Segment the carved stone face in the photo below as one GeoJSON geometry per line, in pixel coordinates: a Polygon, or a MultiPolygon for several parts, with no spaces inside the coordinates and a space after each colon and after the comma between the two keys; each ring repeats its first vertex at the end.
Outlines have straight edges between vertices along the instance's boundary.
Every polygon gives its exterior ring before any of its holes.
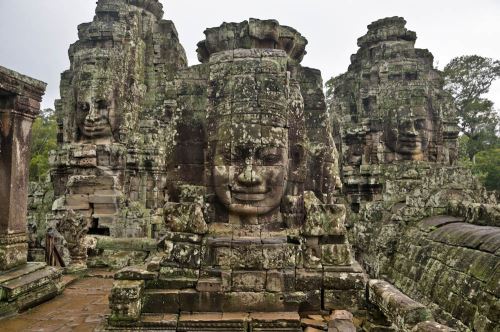
{"type": "Polygon", "coordinates": [[[391,116],[387,124],[385,131],[385,141],[388,147],[393,151],[403,156],[403,158],[411,160],[421,160],[425,151],[427,150],[430,139],[432,128],[432,119],[424,107],[415,107],[407,110],[401,109],[396,114],[391,116]]]}
{"type": "Polygon", "coordinates": [[[107,88],[105,84],[97,87],[91,86],[87,87],[83,87],[77,92],[76,105],[76,123],[78,132],[78,136],[81,141],[90,141],[96,143],[109,143],[112,139],[114,130],[118,127],[116,112],[116,104],[114,96],[111,89],[107,88]]]}
{"type": "MultiPolygon", "coordinates": [[[[254,216],[263,215],[273,211],[278,208],[285,191],[288,168],[288,139],[287,130],[283,128],[275,128],[283,134],[281,144],[267,144],[250,140],[236,140],[232,142],[217,142],[215,149],[213,170],[212,170],[215,192],[220,202],[227,208],[230,213],[241,215],[254,216]]],[[[263,128],[268,126],[254,125],[253,130],[263,128]]]]}

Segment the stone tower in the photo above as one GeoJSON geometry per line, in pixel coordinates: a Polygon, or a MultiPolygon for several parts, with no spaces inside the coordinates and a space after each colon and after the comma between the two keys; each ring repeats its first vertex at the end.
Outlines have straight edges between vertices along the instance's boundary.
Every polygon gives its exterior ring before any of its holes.
{"type": "Polygon", "coordinates": [[[55,222],[62,218],[62,212],[70,209],[83,216],[90,234],[108,235],[113,238],[124,237],[155,237],[157,225],[161,222],[166,176],[166,164],[171,152],[172,142],[171,128],[174,124],[173,112],[175,108],[174,77],[176,72],[188,64],[173,22],[162,19],[162,5],[156,0],[129,1],[115,0],[98,0],[94,21],[78,26],[79,40],[70,47],[69,52],[71,67],[61,75],[61,99],[55,102],[59,128],[58,148],[52,156],[52,177],[56,199],[53,208],[55,222]]]}
{"type": "Polygon", "coordinates": [[[172,314],[170,323],[189,329],[194,326],[227,330],[242,330],[248,323],[255,328],[300,330],[300,313],[342,308],[356,310],[364,306],[365,279],[360,267],[353,259],[344,224],[345,207],[338,203],[339,185],[337,156],[323,94],[320,72],[300,65],[307,42],[298,32],[273,20],[251,19],[240,23],[227,23],[205,30],[206,39],[198,44],[198,56],[202,63],[179,71],[174,82],[177,89],[176,142],[173,157],[167,171],[167,191],[169,199],[165,206],[165,227],[162,243],[164,250],[140,267],[126,268],[117,274],[111,298],[112,315],[109,323],[114,326],[142,326],[159,314],[172,314]],[[208,312],[214,313],[199,321],[189,315],[177,317],[178,312],[208,312]],[[267,312],[265,322],[254,312],[267,312]],[[225,321],[223,313],[236,313],[225,321]]]}
{"type": "MultiPolygon", "coordinates": [[[[336,139],[341,156],[341,176],[348,205],[347,214],[348,226],[356,256],[371,278],[383,279],[428,307],[437,320],[460,330],[473,329],[487,332],[498,323],[498,318],[490,312],[498,301],[498,293],[494,290],[499,279],[498,235],[500,231],[500,210],[496,201],[466,169],[457,165],[457,119],[451,98],[443,89],[443,80],[439,71],[434,68],[432,54],[427,50],[415,48],[416,33],[405,29],[406,21],[399,16],[379,20],[368,25],[368,32],[358,40],[359,50],[352,58],[348,71],[334,79],[334,96],[329,109],[338,129],[336,139]],[[475,284],[473,292],[467,285],[475,284]]],[[[378,293],[371,287],[378,282],[370,282],[369,294],[378,293]]],[[[384,313],[396,319],[386,306],[384,313]]]]}

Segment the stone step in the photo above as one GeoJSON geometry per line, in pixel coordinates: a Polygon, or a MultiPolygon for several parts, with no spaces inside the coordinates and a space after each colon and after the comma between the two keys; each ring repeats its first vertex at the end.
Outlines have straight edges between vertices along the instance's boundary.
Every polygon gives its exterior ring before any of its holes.
{"type": "Polygon", "coordinates": [[[300,317],[297,312],[254,312],[250,314],[250,323],[251,331],[267,332],[268,331],[276,331],[297,332],[302,331],[300,317]]]}
{"type": "Polygon", "coordinates": [[[27,274],[25,273],[14,279],[10,279],[10,280],[0,284],[1,289],[2,289],[1,293],[0,298],[10,301],[18,297],[23,294],[31,291],[41,287],[49,283],[55,279],[61,278],[61,271],[54,267],[48,266],[33,271],[27,274]]]}
{"type": "Polygon", "coordinates": [[[256,311],[275,312],[285,312],[298,310],[300,305],[304,310],[315,312],[321,309],[321,294],[315,291],[305,292],[280,293],[262,292],[214,292],[198,291],[194,288],[178,289],[165,289],[153,288],[144,290],[144,304],[142,309],[142,313],[167,313],[190,312],[252,312],[256,311]]]}
{"type": "Polygon", "coordinates": [[[147,328],[149,327],[156,328],[156,329],[161,328],[161,331],[176,331],[177,327],[178,315],[176,314],[142,314],[140,321],[140,326],[147,328]]]}
{"type": "Polygon", "coordinates": [[[32,289],[28,292],[20,294],[15,300],[17,306],[20,311],[26,310],[51,299],[58,295],[61,291],[61,287],[58,283],[51,279],[50,281],[38,288],[32,289]]]}
{"type": "Polygon", "coordinates": [[[0,272],[0,284],[23,276],[29,274],[33,272],[41,269],[45,267],[47,263],[39,262],[29,262],[21,266],[4,272],[0,272]]]}
{"type": "Polygon", "coordinates": [[[177,331],[232,331],[236,332],[239,331],[244,332],[248,331],[248,313],[232,313],[208,312],[206,313],[181,313],[178,322],[177,331]]]}
{"type": "Polygon", "coordinates": [[[231,313],[223,312],[208,312],[204,313],[181,313],[177,325],[177,331],[240,331],[244,332],[249,331],[261,331],[259,332],[274,331],[297,332],[302,331],[300,324],[300,315],[296,312],[235,312],[231,313]]]}

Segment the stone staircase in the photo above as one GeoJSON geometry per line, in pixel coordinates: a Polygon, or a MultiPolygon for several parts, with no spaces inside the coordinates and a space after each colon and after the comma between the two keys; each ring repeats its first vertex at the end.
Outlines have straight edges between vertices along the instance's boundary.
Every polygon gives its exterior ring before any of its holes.
{"type": "Polygon", "coordinates": [[[54,267],[48,266],[44,263],[36,262],[32,262],[10,270],[0,273],[0,317],[10,315],[20,311],[25,310],[54,297],[62,291],[62,274],[60,270],[54,267]]]}

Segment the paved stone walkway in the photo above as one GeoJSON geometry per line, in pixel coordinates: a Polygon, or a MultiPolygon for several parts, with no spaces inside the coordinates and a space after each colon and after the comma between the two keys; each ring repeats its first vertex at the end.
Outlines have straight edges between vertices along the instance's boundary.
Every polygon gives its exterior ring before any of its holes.
{"type": "Polygon", "coordinates": [[[63,294],[32,309],[8,319],[0,320],[0,331],[5,332],[29,331],[44,332],[87,331],[93,331],[103,320],[105,315],[109,313],[108,302],[109,292],[112,286],[113,279],[109,278],[109,274],[96,273],[92,276],[81,279],[74,282],[67,286],[63,294]]]}

